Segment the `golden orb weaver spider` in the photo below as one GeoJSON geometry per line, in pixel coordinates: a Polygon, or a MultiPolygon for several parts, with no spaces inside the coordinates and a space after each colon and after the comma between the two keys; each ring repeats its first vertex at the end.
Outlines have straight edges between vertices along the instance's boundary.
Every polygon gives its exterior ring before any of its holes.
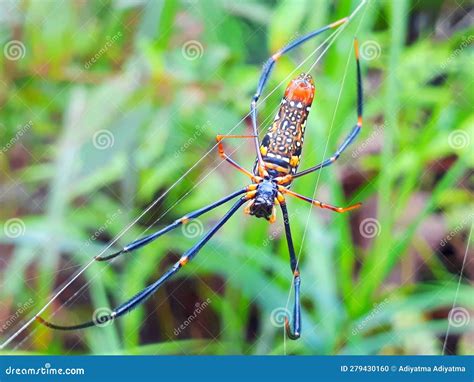
{"type": "Polygon", "coordinates": [[[242,205],[248,202],[244,210],[245,213],[274,222],[276,218],[276,206],[279,205],[282,212],[295,292],[292,326],[287,316],[285,320],[286,333],[290,339],[298,339],[301,334],[300,277],[297,259],[295,253],[285,199],[285,195],[295,197],[310,203],[315,206],[341,213],[360,207],[360,203],[344,208],[333,206],[296,193],[288,189],[294,179],[312,173],[334,163],[359,133],[362,127],[362,84],[357,39],[354,40],[357,76],[357,122],[336,152],[329,158],[320,163],[301,172],[297,172],[301,156],[306,123],[315,92],[314,82],[310,75],[303,73],[291,81],[287,87],[278,112],[261,143],[258,138],[257,119],[257,102],[276,62],[281,56],[310,39],[328,30],[336,28],[348,22],[351,15],[294,40],[271,56],[264,65],[256,92],[251,101],[250,112],[253,131],[253,135],[220,135],[216,137],[219,155],[230,164],[251,179],[251,184],[211,204],[184,216],[158,231],[132,242],[119,251],[110,255],[95,257],[96,261],[106,261],[141,248],[166,233],[237,197],[241,196],[225,215],[191,248],[184,253],[179,260],[158,279],[131,298],[108,313],[98,317],[94,320],[75,325],[64,326],[52,323],[37,315],[36,320],[49,328],[60,330],[73,330],[86,328],[114,320],[135,308],[153,294],[165,282],[196,256],[199,251],[242,205]],[[245,169],[226,154],[222,142],[224,138],[252,138],[255,144],[256,154],[256,162],[252,172],[245,169]]]}

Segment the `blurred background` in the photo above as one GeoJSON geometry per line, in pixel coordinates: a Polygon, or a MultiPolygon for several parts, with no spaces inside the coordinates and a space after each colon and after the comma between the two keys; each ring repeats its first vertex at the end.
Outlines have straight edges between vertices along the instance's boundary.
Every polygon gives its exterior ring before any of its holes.
{"type": "MultiPolygon", "coordinates": [[[[473,214],[473,75],[474,9],[470,1],[369,1],[339,35],[322,46],[330,31],[280,59],[264,92],[258,113],[261,132],[269,128],[288,80],[311,67],[317,91],[307,128],[301,170],[329,158],[356,122],[356,81],[352,42],[355,35],[360,39],[364,92],[364,125],[362,133],[336,164],[293,182],[293,191],[339,206],[362,202],[362,209],[339,215],[292,198],[287,203],[302,276],[303,335],[299,341],[286,341],[282,322],[293,306],[292,276],[280,213],[275,224],[237,213],[186,268],[135,311],[112,324],[74,332],[56,332],[32,323],[1,351],[26,354],[474,354],[473,286],[474,266],[469,245],[473,214]]],[[[222,0],[152,1],[139,0],[55,1],[4,1],[0,1],[0,341],[4,342],[48,302],[54,293],[102,251],[110,252],[248,184],[248,178],[221,161],[215,147],[215,134],[250,134],[248,110],[265,59],[292,39],[350,14],[359,2],[343,0],[231,1],[222,0]]],[[[227,204],[139,250],[108,263],[93,263],[51,303],[42,316],[60,324],[75,324],[109,311],[152,282],[226,212],[227,204]]],[[[225,143],[233,158],[252,169],[255,153],[250,140],[230,140],[225,143]]]]}

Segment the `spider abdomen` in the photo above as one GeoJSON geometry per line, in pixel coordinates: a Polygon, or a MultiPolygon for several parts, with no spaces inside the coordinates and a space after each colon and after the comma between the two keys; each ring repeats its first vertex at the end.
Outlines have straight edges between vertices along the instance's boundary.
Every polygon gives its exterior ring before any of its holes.
{"type": "Polygon", "coordinates": [[[304,139],[304,135],[306,123],[314,96],[315,90],[313,81],[311,76],[303,73],[295,79],[290,82],[286,90],[279,109],[271,126],[261,142],[260,150],[265,166],[270,175],[276,177],[296,173],[300,160],[304,139]]]}

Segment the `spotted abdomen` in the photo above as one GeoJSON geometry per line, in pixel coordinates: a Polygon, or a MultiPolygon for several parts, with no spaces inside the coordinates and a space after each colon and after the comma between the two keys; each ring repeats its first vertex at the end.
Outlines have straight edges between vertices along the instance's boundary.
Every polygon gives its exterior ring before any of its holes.
{"type": "Polygon", "coordinates": [[[300,160],[304,139],[305,128],[307,119],[314,96],[315,90],[313,81],[311,76],[303,73],[295,79],[291,81],[286,90],[281,105],[272,125],[264,137],[261,144],[260,149],[263,161],[268,172],[273,177],[296,173],[300,160]]]}

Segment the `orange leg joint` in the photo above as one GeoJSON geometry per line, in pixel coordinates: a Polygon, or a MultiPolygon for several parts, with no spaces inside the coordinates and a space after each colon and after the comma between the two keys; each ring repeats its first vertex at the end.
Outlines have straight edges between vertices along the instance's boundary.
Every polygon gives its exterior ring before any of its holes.
{"type": "Polygon", "coordinates": [[[258,182],[261,180],[256,177],[249,171],[244,168],[228,156],[225,152],[222,140],[226,138],[254,138],[254,135],[216,135],[216,139],[218,147],[218,150],[220,157],[227,161],[230,164],[239,171],[243,173],[247,176],[251,178],[253,182],[258,182]]]}

